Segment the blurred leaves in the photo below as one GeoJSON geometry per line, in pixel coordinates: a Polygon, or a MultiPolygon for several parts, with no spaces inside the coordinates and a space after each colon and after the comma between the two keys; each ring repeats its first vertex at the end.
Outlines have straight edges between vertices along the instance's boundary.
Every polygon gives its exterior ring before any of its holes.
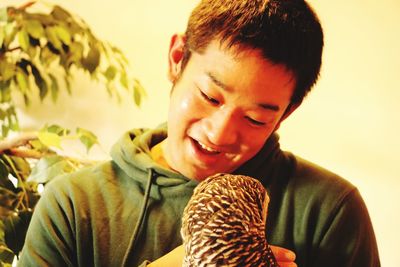
{"type": "Polygon", "coordinates": [[[15,255],[14,254],[12,250],[6,245],[5,232],[5,226],[3,221],[1,219],[0,221],[0,266],[11,266],[11,264],[15,255]]]}
{"type": "Polygon", "coordinates": [[[76,131],[80,140],[85,146],[88,152],[92,147],[93,145],[98,144],[98,140],[96,136],[91,132],[82,128],[77,128],[77,130],[76,131]]]}
{"type": "Polygon", "coordinates": [[[79,140],[88,151],[98,142],[97,137],[91,132],[82,128],[77,128],[74,132],[57,125],[49,125],[44,127],[36,134],[31,134],[22,135],[18,138],[0,141],[0,266],[11,263],[14,256],[20,252],[24,243],[25,235],[35,206],[40,197],[37,187],[41,184],[45,185],[51,180],[60,175],[73,172],[84,166],[89,165],[94,163],[63,156],[54,151],[53,148],[62,149],[62,141],[67,140],[79,140]]]}
{"type": "Polygon", "coordinates": [[[43,4],[39,1],[30,1],[21,6],[8,6],[0,8],[0,121],[2,137],[0,139],[0,266],[10,266],[13,259],[21,250],[33,210],[40,197],[38,190],[39,185],[44,184],[59,175],[72,172],[91,163],[59,155],[64,140],[79,140],[88,152],[99,141],[91,131],[81,128],[71,131],[57,125],[49,125],[44,127],[33,136],[11,142],[7,138],[9,132],[19,132],[18,116],[15,107],[14,97],[20,95],[24,100],[25,105],[29,105],[35,95],[42,100],[49,98],[53,101],[57,101],[60,90],[66,90],[70,94],[79,88],[71,88],[71,82],[76,71],[82,71],[105,88],[111,97],[119,98],[122,91],[130,93],[136,106],[140,105],[145,92],[139,81],[132,77],[128,60],[120,49],[96,37],[88,25],[80,18],[58,5],[43,4]]]}
{"type": "Polygon", "coordinates": [[[38,138],[41,143],[49,147],[52,147],[61,148],[61,137],[58,135],[57,134],[45,131],[40,131],[38,134],[38,138]]]}
{"type": "MultiPolygon", "coordinates": [[[[30,104],[33,95],[38,95],[42,100],[50,96],[52,101],[57,101],[60,90],[67,90],[71,93],[70,86],[74,71],[83,71],[96,81],[103,85],[111,97],[119,98],[122,90],[130,93],[135,104],[139,106],[145,93],[139,82],[131,76],[129,63],[121,50],[110,44],[97,38],[87,24],[80,18],[58,5],[43,4],[39,1],[31,1],[19,7],[11,6],[0,8],[0,100],[2,136],[7,136],[10,131],[18,130],[18,119],[14,109],[14,92],[22,95],[26,105],[30,104]],[[34,5],[36,11],[31,11],[34,5]]],[[[87,145],[92,141],[86,136],[81,139],[87,139],[87,145]]]]}
{"type": "Polygon", "coordinates": [[[66,158],[56,155],[41,158],[35,166],[28,178],[29,181],[38,183],[43,184],[47,183],[50,180],[59,175],[72,172],[72,171],[77,170],[68,161],[66,158]]]}

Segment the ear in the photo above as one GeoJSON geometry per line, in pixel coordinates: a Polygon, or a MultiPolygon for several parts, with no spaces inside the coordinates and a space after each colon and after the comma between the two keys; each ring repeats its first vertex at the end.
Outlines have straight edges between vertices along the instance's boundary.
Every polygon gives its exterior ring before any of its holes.
{"type": "Polygon", "coordinates": [[[169,48],[168,59],[169,64],[168,67],[168,78],[173,84],[179,76],[181,69],[181,63],[183,56],[184,52],[185,40],[185,36],[176,34],[174,34],[171,39],[169,48]]]}
{"type": "Polygon", "coordinates": [[[275,127],[274,131],[278,130],[282,122],[287,118],[299,107],[301,103],[297,103],[297,104],[290,103],[286,109],[284,113],[275,127]]]}

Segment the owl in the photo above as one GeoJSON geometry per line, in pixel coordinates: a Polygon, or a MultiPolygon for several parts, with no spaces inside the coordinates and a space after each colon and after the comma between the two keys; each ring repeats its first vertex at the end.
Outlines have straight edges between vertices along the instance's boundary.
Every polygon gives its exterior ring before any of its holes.
{"type": "Polygon", "coordinates": [[[266,239],[265,228],[269,199],[267,192],[261,183],[257,180],[248,176],[227,174],[217,174],[206,179],[197,186],[183,213],[181,233],[185,250],[185,255],[183,263],[184,267],[234,266],[239,267],[274,267],[278,265],[266,239]]]}

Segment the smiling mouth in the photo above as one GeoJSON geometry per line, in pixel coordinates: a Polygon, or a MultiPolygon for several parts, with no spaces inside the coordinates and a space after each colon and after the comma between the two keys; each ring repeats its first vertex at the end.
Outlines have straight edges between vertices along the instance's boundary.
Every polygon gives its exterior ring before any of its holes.
{"type": "Polygon", "coordinates": [[[221,153],[221,152],[209,147],[202,143],[194,139],[192,139],[197,148],[201,151],[206,154],[213,155],[215,155],[221,153]]]}

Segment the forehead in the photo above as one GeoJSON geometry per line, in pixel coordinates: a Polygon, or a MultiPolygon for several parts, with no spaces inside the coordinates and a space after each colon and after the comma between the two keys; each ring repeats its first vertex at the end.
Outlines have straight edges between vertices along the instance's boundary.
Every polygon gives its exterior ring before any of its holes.
{"type": "Polygon", "coordinates": [[[280,64],[275,64],[264,58],[261,51],[244,46],[237,46],[229,47],[224,43],[213,41],[206,47],[202,53],[193,53],[193,65],[199,76],[204,77],[218,86],[228,91],[243,93],[248,97],[254,96],[263,99],[268,100],[276,98],[290,100],[292,94],[294,89],[295,82],[294,75],[284,66],[280,64]]]}

